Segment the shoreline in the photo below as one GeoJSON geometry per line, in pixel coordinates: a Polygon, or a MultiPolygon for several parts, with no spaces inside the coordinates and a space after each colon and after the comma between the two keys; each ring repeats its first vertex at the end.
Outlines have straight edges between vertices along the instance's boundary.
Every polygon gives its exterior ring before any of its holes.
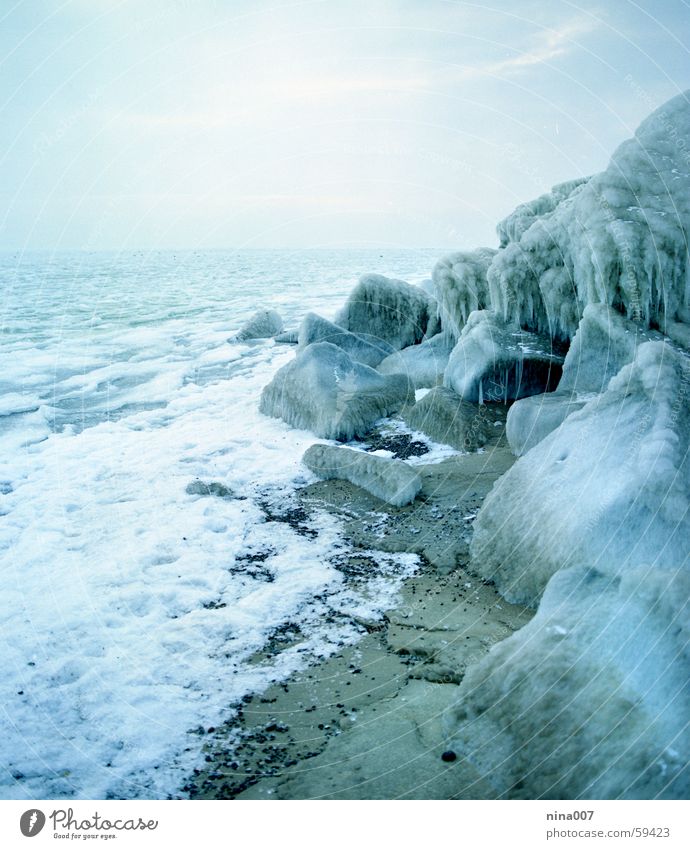
{"type": "Polygon", "coordinates": [[[526,624],[535,611],[505,602],[492,584],[467,571],[471,523],[492,485],[516,460],[505,444],[503,427],[498,431],[481,453],[457,455],[437,463],[416,466],[424,483],[419,497],[408,507],[393,508],[344,480],[328,480],[308,485],[296,493],[300,506],[308,513],[318,508],[333,513],[343,521],[345,538],[351,547],[342,568],[367,569],[367,549],[418,554],[422,563],[417,573],[404,582],[397,604],[378,622],[359,622],[364,634],[358,642],[243,701],[232,720],[209,733],[201,753],[204,760],[180,791],[191,799],[396,799],[494,798],[496,792],[469,764],[444,752],[443,712],[454,703],[465,669],[483,658],[492,646],[526,624]]]}

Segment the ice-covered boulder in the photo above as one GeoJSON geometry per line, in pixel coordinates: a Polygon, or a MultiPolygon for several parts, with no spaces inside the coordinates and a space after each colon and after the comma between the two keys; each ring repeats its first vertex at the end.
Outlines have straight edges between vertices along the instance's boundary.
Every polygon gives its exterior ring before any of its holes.
{"type": "Polygon", "coordinates": [[[414,430],[422,432],[434,441],[449,445],[459,450],[474,451],[485,444],[492,430],[492,421],[488,419],[485,407],[465,401],[451,390],[443,387],[436,387],[415,404],[404,409],[402,415],[407,425],[414,430]]]}
{"type": "Polygon", "coordinates": [[[352,333],[316,314],[309,312],[302,321],[299,330],[299,349],[301,350],[316,342],[328,342],[335,345],[348,353],[353,360],[372,367],[376,366],[387,356],[392,352],[391,346],[374,338],[370,341],[362,336],[352,333]]]}
{"type": "Polygon", "coordinates": [[[378,365],[377,370],[383,374],[403,373],[407,375],[417,389],[434,387],[441,382],[452,350],[455,342],[449,333],[442,332],[419,344],[407,347],[388,356],[378,365]]]}
{"type": "Polygon", "coordinates": [[[425,338],[436,333],[439,328],[436,303],[423,289],[399,280],[376,274],[364,274],[336,318],[336,324],[371,341],[387,343],[395,351],[420,342],[425,338]]]}
{"type": "Polygon", "coordinates": [[[587,182],[591,178],[585,177],[564,182],[553,186],[551,190],[533,200],[521,204],[503,220],[498,223],[496,230],[502,247],[506,247],[511,242],[517,242],[521,237],[537,220],[554,211],[559,204],[571,196],[573,192],[587,182]]]}
{"type": "Polygon", "coordinates": [[[606,304],[590,304],[583,310],[583,315],[564,362],[563,374],[557,390],[562,393],[598,393],[605,390],[611,378],[617,374],[623,366],[633,361],[639,346],[645,342],[662,339],[661,334],[646,330],[625,318],[606,304]]]}
{"type": "Polygon", "coordinates": [[[501,593],[509,600],[535,606],[550,577],[562,568],[578,566],[603,572],[615,581],[629,568],[644,564],[673,569],[686,562],[690,525],[690,463],[687,459],[690,435],[689,359],[667,343],[649,342],[639,347],[635,359],[610,381],[607,391],[591,400],[518,461],[495,485],[476,518],[471,546],[472,567],[484,577],[495,580],[501,593]]]}
{"type": "Polygon", "coordinates": [[[568,568],[551,578],[535,617],[529,624],[498,645],[468,673],[460,686],[455,708],[447,714],[448,747],[471,762],[502,797],[536,799],[687,798],[690,791],[690,736],[687,725],[690,708],[688,681],[690,633],[687,611],[690,600],[690,584],[687,561],[665,568],[641,561],[615,578],[594,566],[568,568]]]}
{"type": "Polygon", "coordinates": [[[517,456],[523,455],[559,426],[572,413],[582,408],[587,402],[583,399],[578,399],[574,394],[566,392],[551,392],[532,396],[516,401],[509,410],[506,423],[506,436],[512,451],[517,456]]]}
{"type": "Polygon", "coordinates": [[[444,385],[468,401],[483,403],[489,401],[507,401],[555,389],[561,375],[563,358],[553,350],[550,340],[508,325],[491,311],[483,310],[471,314],[450,357],[444,376],[444,385]]]}
{"type": "Polygon", "coordinates": [[[457,252],[444,257],[434,266],[433,275],[434,292],[443,328],[457,340],[471,312],[484,309],[490,306],[487,279],[487,270],[497,251],[489,248],[480,248],[473,251],[457,252]]]}
{"type": "Polygon", "coordinates": [[[283,322],[281,317],[278,312],[272,309],[263,309],[256,312],[229,341],[245,341],[255,339],[271,338],[282,331],[283,327],[283,322]]]}
{"type": "Polygon", "coordinates": [[[411,503],[422,488],[422,482],[419,473],[405,462],[350,449],[345,447],[322,445],[312,445],[303,455],[303,462],[313,473],[322,478],[346,480],[388,503],[398,507],[411,503]]]}
{"type": "Polygon", "coordinates": [[[487,273],[491,309],[525,328],[571,339],[586,305],[602,302],[645,326],[658,326],[663,332],[667,322],[689,322],[690,310],[687,234],[690,230],[690,159],[687,148],[690,135],[690,92],[669,100],[642,123],[633,138],[618,146],[606,170],[578,185],[555,204],[557,191],[551,201],[533,201],[531,213],[521,206],[499,229],[503,241],[510,240],[492,261],[487,273]]]}
{"type": "Polygon", "coordinates": [[[298,329],[290,329],[282,332],[275,336],[275,342],[282,344],[298,344],[299,338],[299,333],[298,329]]]}
{"type": "Polygon", "coordinates": [[[259,409],[264,414],[283,419],[294,427],[310,430],[319,437],[344,441],[366,434],[378,419],[398,410],[414,398],[413,389],[404,375],[383,376],[369,367],[354,361],[341,348],[326,342],[311,344],[280,370],[262,392],[259,409]]]}
{"type": "Polygon", "coordinates": [[[510,409],[507,419],[506,434],[512,450],[518,456],[524,454],[554,430],[572,413],[582,408],[591,395],[605,391],[610,379],[618,373],[622,367],[633,360],[639,346],[649,341],[663,339],[660,333],[647,330],[624,318],[621,314],[604,304],[589,304],[585,309],[563,364],[563,373],[556,391],[519,400],[510,409]]]}

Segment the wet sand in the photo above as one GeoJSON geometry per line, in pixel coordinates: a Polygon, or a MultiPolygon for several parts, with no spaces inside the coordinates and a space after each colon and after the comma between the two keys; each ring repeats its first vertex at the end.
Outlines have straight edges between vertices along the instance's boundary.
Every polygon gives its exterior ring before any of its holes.
{"type": "Polygon", "coordinates": [[[204,762],[186,784],[182,794],[192,798],[221,799],[418,799],[493,798],[493,790],[470,765],[446,751],[442,714],[454,703],[465,669],[483,657],[490,647],[527,623],[533,611],[504,602],[491,583],[481,581],[466,568],[472,521],[494,481],[515,461],[499,435],[482,453],[456,456],[437,464],[419,467],[424,486],[416,502],[404,508],[393,508],[344,481],[323,481],[304,488],[298,495],[304,511],[326,508],[343,519],[346,538],[354,550],[343,568],[366,569],[368,549],[416,552],[423,566],[403,587],[398,604],[379,622],[361,622],[363,639],[258,696],[247,697],[232,720],[205,737],[204,762]]]}

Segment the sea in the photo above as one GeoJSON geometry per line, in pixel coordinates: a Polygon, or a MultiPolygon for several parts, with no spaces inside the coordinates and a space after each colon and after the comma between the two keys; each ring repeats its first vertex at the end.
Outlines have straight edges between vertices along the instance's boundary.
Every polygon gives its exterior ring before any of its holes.
{"type": "Polygon", "coordinates": [[[258,413],[260,391],[295,354],[295,347],[270,341],[227,341],[259,307],[273,307],[292,329],[310,309],[332,319],[363,272],[377,272],[416,283],[428,278],[439,250],[303,250],[11,253],[0,254],[0,573],[2,664],[0,668],[0,797],[5,799],[78,798],[177,798],[192,769],[202,760],[203,732],[232,720],[240,700],[361,638],[361,621],[380,618],[419,564],[415,555],[370,552],[378,568],[356,579],[337,567],[348,547],[338,519],[322,510],[301,518],[293,493],[315,479],[300,460],[315,436],[258,413]]]}

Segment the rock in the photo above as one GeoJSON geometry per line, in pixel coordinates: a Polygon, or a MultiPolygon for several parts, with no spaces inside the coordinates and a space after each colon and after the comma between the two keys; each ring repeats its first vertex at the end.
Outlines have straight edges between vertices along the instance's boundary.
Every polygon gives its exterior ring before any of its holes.
{"type": "Polygon", "coordinates": [[[278,334],[275,338],[275,343],[286,344],[297,344],[299,340],[298,337],[299,332],[298,329],[290,329],[278,334]]]}
{"type": "Polygon", "coordinates": [[[245,341],[255,339],[270,338],[281,332],[283,328],[283,323],[281,317],[275,310],[269,309],[263,309],[256,312],[229,341],[245,341]]]}
{"type": "Polygon", "coordinates": [[[455,708],[448,712],[446,729],[450,745],[491,783],[501,798],[554,799],[688,799],[690,780],[686,766],[690,757],[690,739],[686,725],[690,710],[687,682],[690,636],[686,612],[690,597],[690,584],[687,565],[667,569],[650,562],[627,570],[614,579],[594,566],[566,568],[551,578],[534,620],[494,648],[480,663],[469,669],[459,689],[455,708]]]}
{"type": "Polygon", "coordinates": [[[206,482],[198,479],[189,483],[184,491],[189,495],[212,496],[227,500],[231,500],[235,498],[234,492],[222,483],[215,481],[206,482]]]}
{"type": "Polygon", "coordinates": [[[549,340],[508,325],[491,311],[483,310],[471,314],[450,357],[444,376],[444,385],[468,401],[481,403],[512,400],[555,389],[561,375],[563,358],[555,352],[549,340]]]}
{"type": "Polygon", "coordinates": [[[399,507],[411,503],[419,492],[422,486],[420,475],[405,462],[343,447],[323,445],[313,445],[304,453],[303,462],[315,475],[325,479],[342,479],[362,488],[371,494],[393,506],[399,507]]]}
{"type": "Polygon", "coordinates": [[[420,342],[426,337],[434,335],[440,328],[436,312],[436,302],[421,288],[401,281],[376,274],[367,274],[362,276],[335,320],[336,324],[373,342],[386,343],[395,351],[420,342]]]}
{"type": "Polygon", "coordinates": [[[299,329],[299,346],[300,350],[315,342],[327,342],[333,344],[347,352],[353,360],[372,367],[376,366],[393,351],[389,345],[375,340],[369,341],[363,337],[348,331],[314,313],[308,313],[304,318],[299,329]]]}
{"type": "Polygon", "coordinates": [[[450,355],[455,343],[451,336],[445,332],[436,335],[418,345],[410,346],[388,356],[378,365],[377,370],[383,374],[405,373],[416,389],[437,386],[442,380],[450,355]]]}
{"type": "Polygon", "coordinates": [[[622,367],[633,361],[638,347],[648,341],[663,339],[661,334],[643,329],[640,325],[633,323],[605,304],[590,304],[584,308],[583,315],[564,362],[563,375],[557,389],[562,393],[597,393],[605,391],[610,379],[618,373],[622,367]]]}
{"type": "Polygon", "coordinates": [[[299,352],[295,359],[279,370],[269,385],[263,389],[260,404],[260,412],[283,419],[294,427],[310,430],[319,437],[344,441],[366,434],[378,419],[398,410],[413,398],[413,389],[403,375],[384,376],[367,366],[355,362],[341,349],[329,343],[316,343],[299,352]]]}
{"type": "Polygon", "coordinates": [[[586,402],[567,392],[553,392],[532,396],[516,401],[507,413],[506,434],[511,449],[516,456],[521,456],[544,439],[550,433],[558,427],[572,413],[582,408],[586,402]]]}
{"type": "Polygon", "coordinates": [[[687,400],[690,377],[689,359],[664,342],[649,342],[639,347],[635,360],[610,381],[607,391],[591,400],[519,460],[495,485],[475,520],[471,549],[472,567],[485,578],[494,579],[500,592],[509,600],[535,606],[551,576],[564,567],[597,568],[616,580],[627,568],[645,563],[676,569],[686,561],[689,526],[690,481],[688,453],[690,434],[690,411],[687,400]]]}
{"type": "Polygon", "coordinates": [[[405,422],[411,429],[420,431],[436,442],[449,445],[459,450],[474,451],[485,444],[492,431],[492,422],[487,420],[485,408],[464,400],[451,390],[443,387],[436,387],[411,407],[406,407],[402,413],[405,422]]]}
{"type": "Polygon", "coordinates": [[[434,290],[443,327],[456,342],[471,312],[484,309],[490,306],[487,278],[487,270],[497,251],[489,248],[480,248],[473,251],[456,252],[441,259],[433,269],[434,290]]]}

